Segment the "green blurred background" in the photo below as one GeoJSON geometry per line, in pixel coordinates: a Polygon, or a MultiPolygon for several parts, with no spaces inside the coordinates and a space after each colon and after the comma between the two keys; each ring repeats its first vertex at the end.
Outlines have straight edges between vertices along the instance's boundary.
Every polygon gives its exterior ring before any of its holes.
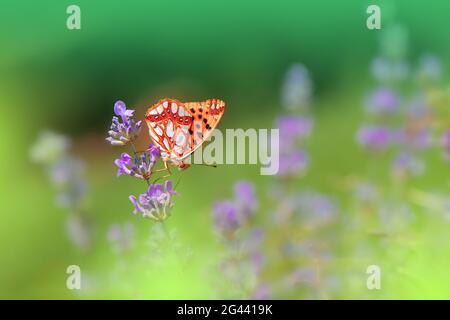
{"type": "MultiPolygon", "coordinates": [[[[400,22],[410,32],[408,58],[414,59],[424,52],[431,52],[442,58],[445,76],[450,54],[449,21],[450,3],[446,1],[326,1],[322,0],[282,1],[75,1],[4,1],[0,5],[0,104],[1,178],[0,213],[0,298],[126,298],[214,298],[214,283],[204,277],[222,249],[212,228],[211,207],[215,200],[229,197],[234,181],[245,179],[254,181],[261,204],[261,216],[265,215],[266,188],[274,178],[259,176],[259,166],[221,166],[216,169],[196,167],[183,173],[172,217],[167,222],[169,228],[176,230],[178,242],[193,252],[187,263],[180,263],[174,255],[166,254],[162,266],[141,260],[143,254],[152,255],[144,245],[153,222],[132,216],[128,195],[141,193],[144,186],[128,177],[116,178],[113,160],[122,152],[103,141],[111,121],[113,103],[120,98],[142,118],[147,107],[162,97],[173,97],[187,102],[216,97],[227,101],[227,110],[220,124],[221,128],[270,128],[281,111],[280,90],[285,72],[293,63],[301,62],[310,70],[315,87],[312,113],[315,119],[314,133],[308,142],[312,161],[308,175],[296,183],[332,194],[345,207],[340,214],[353,217],[346,207],[348,192],[339,186],[343,176],[370,175],[389,192],[391,185],[381,161],[374,169],[367,156],[355,142],[355,133],[363,118],[362,99],[372,84],[368,64],[377,55],[379,31],[366,29],[366,5],[376,3],[382,7],[382,23],[400,22]],[[92,249],[82,251],[75,249],[66,237],[64,226],[68,212],[55,206],[54,190],[42,168],[30,162],[29,149],[44,128],[67,134],[73,141],[72,152],[85,161],[89,190],[86,206],[95,231],[92,249]],[[105,236],[110,224],[130,222],[138,229],[137,251],[118,257],[111,249],[105,236]],[[92,280],[92,290],[85,294],[66,289],[66,267],[76,263],[92,280]],[[67,30],[66,9],[72,3],[81,7],[81,30],[67,30]]],[[[367,241],[371,246],[372,238],[364,233],[338,236],[347,238],[336,253],[336,274],[343,279],[336,298],[450,298],[450,259],[449,224],[423,218],[408,231],[406,240],[395,241],[376,254],[378,264],[387,270],[381,291],[369,292],[365,287],[367,262],[350,262],[353,254],[346,250],[347,241],[367,241]],[[358,274],[362,282],[354,284],[344,280],[352,274],[358,274]],[[395,256],[403,256],[400,264],[395,256]]],[[[410,182],[410,188],[449,193],[449,170],[437,151],[427,154],[427,174],[410,182]]],[[[428,209],[419,209],[424,218],[428,209]]]]}

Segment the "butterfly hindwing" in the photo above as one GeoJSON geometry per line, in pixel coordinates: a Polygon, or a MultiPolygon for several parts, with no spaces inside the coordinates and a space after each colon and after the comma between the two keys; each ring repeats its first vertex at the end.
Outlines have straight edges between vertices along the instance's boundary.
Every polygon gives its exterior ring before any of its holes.
{"type": "Polygon", "coordinates": [[[199,147],[210,137],[213,131],[217,126],[224,112],[225,104],[222,100],[216,99],[209,99],[202,102],[191,102],[185,103],[185,107],[193,115],[193,121],[190,129],[192,150],[191,150],[182,157],[186,157],[193,152],[199,147]]]}
{"type": "Polygon", "coordinates": [[[163,158],[170,158],[173,162],[178,162],[187,157],[199,147],[203,142],[209,138],[213,130],[217,125],[224,112],[225,103],[221,100],[215,99],[210,99],[203,102],[191,102],[183,103],[177,100],[164,98],[149,108],[146,114],[146,120],[149,130],[150,136],[155,144],[160,148],[163,158]]]}

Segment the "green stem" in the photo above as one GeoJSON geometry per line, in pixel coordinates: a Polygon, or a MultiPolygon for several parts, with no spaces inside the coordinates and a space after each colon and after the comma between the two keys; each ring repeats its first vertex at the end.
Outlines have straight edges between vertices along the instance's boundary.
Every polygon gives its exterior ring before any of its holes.
{"type": "Polygon", "coordinates": [[[137,150],[134,143],[132,141],[131,144],[133,151],[134,155],[136,155],[137,154],[137,150]]]}

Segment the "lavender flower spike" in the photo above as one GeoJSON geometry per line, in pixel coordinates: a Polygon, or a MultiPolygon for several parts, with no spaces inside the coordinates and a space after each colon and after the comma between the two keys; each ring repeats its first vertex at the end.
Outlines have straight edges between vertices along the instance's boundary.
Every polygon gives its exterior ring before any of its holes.
{"type": "Polygon", "coordinates": [[[140,213],[145,218],[149,218],[159,222],[166,220],[170,215],[171,209],[174,205],[172,201],[172,196],[177,193],[172,189],[172,185],[171,181],[166,181],[164,188],[161,184],[151,184],[146,192],[140,195],[138,200],[133,194],[129,198],[133,204],[135,208],[133,213],[136,215],[140,213]]]}
{"type": "Polygon", "coordinates": [[[215,203],[213,210],[213,217],[214,221],[217,231],[229,238],[231,238],[236,230],[239,228],[240,224],[239,225],[238,213],[237,209],[233,203],[228,201],[219,202],[215,203]]]}
{"type": "Polygon", "coordinates": [[[312,119],[304,117],[296,116],[280,116],[277,121],[277,127],[279,128],[280,136],[280,149],[283,151],[289,151],[296,148],[295,147],[297,143],[303,141],[306,137],[310,135],[313,127],[313,123],[312,119]]]}
{"type": "Polygon", "coordinates": [[[363,146],[369,149],[376,151],[381,151],[387,148],[391,144],[392,140],[392,134],[390,129],[385,127],[372,127],[363,127],[358,131],[357,138],[358,142],[363,146]]]}
{"type": "Polygon", "coordinates": [[[284,83],[282,89],[282,101],[284,106],[288,109],[295,110],[305,108],[309,103],[311,99],[313,91],[313,84],[309,72],[305,66],[301,64],[295,64],[290,67],[286,75],[284,83]]]}
{"type": "Polygon", "coordinates": [[[369,113],[378,114],[387,114],[395,112],[398,108],[400,104],[399,97],[394,91],[387,88],[380,88],[371,93],[366,102],[365,108],[369,113]]]}
{"type": "Polygon", "coordinates": [[[133,159],[128,153],[122,153],[120,159],[116,159],[114,163],[118,167],[117,176],[125,175],[129,175],[135,177],[139,179],[148,180],[152,173],[153,168],[156,162],[157,154],[151,149],[149,149],[149,152],[145,152],[140,155],[136,155],[133,159]]]}
{"type": "Polygon", "coordinates": [[[258,202],[255,195],[254,185],[250,182],[246,181],[240,181],[235,184],[234,188],[236,203],[236,205],[240,212],[240,219],[244,222],[248,220],[253,217],[256,212],[258,206],[258,202]]]}
{"type": "Polygon", "coordinates": [[[110,135],[105,139],[112,145],[118,146],[122,146],[127,144],[135,140],[139,134],[141,129],[142,121],[135,122],[132,118],[135,110],[127,110],[125,103],[119,100],[115,103],[114,107],[114,111],[117,116],[113,116],[111,127],[108,133],[110,135]],[[121,123],[118,117],[123,121],[121,123]]]}

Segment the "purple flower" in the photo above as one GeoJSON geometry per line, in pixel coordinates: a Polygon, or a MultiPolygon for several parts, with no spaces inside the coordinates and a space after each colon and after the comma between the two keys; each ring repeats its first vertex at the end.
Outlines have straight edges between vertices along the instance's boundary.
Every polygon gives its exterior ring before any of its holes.
{"type": "Polygon", "coordinates": [[[445,159],[450,162],[450,130],[448,130],[443,134],[442,139],[442,143],[444,147],[445,151],[445,159]]]}
{"type": "Polygon", "coordinates": [[[83,200],[86,194],[87,188],[87,183],[83,179],[79,178],[73,181],[72,181],[62,188],[56,197],[56,201],[59,206],[66,208],[76,208],[80,206],[83,202],[83,200]]]}
{"type": "Polygon", "coordinates": [[[308,165],[309,159],[306,151],[300,149],[289,153],[284,153],[280,154],[279,161],[279,169],[277,174],[280,176],[285,176],[296,175],[300,174],[304,172],[308,165]]]}
{"type": "Polygon", "coordinates": [[[325,224],[333,220],[337,213],[336,205],[331,199],[324,195],[318,193],[312,192],[302,192],[297,195],[296,200],[296,208],[298,216],[303,220],[305,220],[313,225],[320,225],[325,224]]]}
{"type": "Polygon", "coordinates": [[[424,163],[415,158],[409,153],[400,153],[393,161],[391,167],[392,173],[395,177],[400,178],[411,176],[418,176],[424,173],[424,163]]]}
{"type": "Polygon", "coordinates": [[[255,273],[259,273],[261,271],[264,264],[266,260],[261,250],[262,245],[265,235],[262,229],[255,229],[246,237],[248,238],[243,239],[242,246],[242,252],[249,256],[248,257],[250,263],[253,268],[255,273]]]}
{"type": "Polygon", "coordinates": [[[133,116],[134,112],[134,110],[127,110],[124,102],[120,100],[119,100],[115,103],[114,107],[114,111],[116,115],[121,116],[123,121],[125,122],[128,121],[128,118],[133,116]]]}
{"type": "Polygon", "coordinates": [[[307,137],[311,133],[313,125],[313,121],[309,118],[297,116],[280,116],[277,121],[277,127],[279,128],[280,136],[280,150],[290,150],[295,147],[296,142],[300,141],[307,137]]]}
{"type": "Polygon", "coordinates": [[[172,189],[172,185],[171,181],[166,181],[164,188],[161,184],[151,184],[146,192],[140,195],[138,200],[133,194],[129,198],[133,204],[135,208],[133,213],[135,214],[141,213],[144,218],[148,218],[152,219],[156,221],[163,221],[169,217],[171,209],[174,205],[171,198],[177,193],[172,189]]]}
{"type": "Polygon", "coordinates": [[[50,171],[49,171],[51,179],[54,184],[58,186],[66,186],[71,182],[78,179],[79,177],[83,175],[84,171],[84,163],[79,159],[70,156],[66,156],[58,162],[50,167],[50,171]]]}
{"type": "Polygon", "coordinates": [[[82,203],[87,191],[87,184],[84,178],[84,163],[79,159],[69,155],[66,155],[57,162],[49,167],[48,169],[51,180],[58,189],[58,193],[56,199],[58,205],[65,208],[76,207],[80,206],[82,203]]]}
{"type": "Polygon", "coordinates": [[[108,231],[107,238],[113,247],[114,250],[118,252],[123,252],[129,250],[133,245],[135,230],[133,225],[129,223],[122,226],[117,224],[111,225],[108,231]]]}
{"type": "Polygon", "coordinates": [[[383,114],[395,112],[399,106],[399,98],[397,94],[393,91],[387,88],[380,88],[371,93],[367,99],[365,108],[369,113],[378,114],[383,114]]]}
{"type": "Polygon", "coordinates": [[[71,242],[77,247],[83,250],[87,249],[92,245],[93,232],[91,223],[85,218],[82,216],[77,214],[73,214],[68,217],[66,224],[66,231],[71,242]]]}
{"type": "Polygon", "coordinates": [[[385,127],[374,127],[368,126],[370,127],[363,127],[358,131],[357,138],[358,142],[363,146],[369,149],[376,151],[381,151],[387,148],[392,141],[392,134],[390,129],[385,127]]]}
{"type": "Polygon", "coordinates": [[[294,64],[288,71],[286,75],[284,83],[282,89],[282,102],[285,107],[289,109],[297,109],[308,105],[312,96],[313,86],[309,73],[305,66],[301,64],[294,64]]]}
{"type": "Polygon", "coordinates": [[[260,285],[259,285],[253,293],[251,300],[269,300],[271,295],[271,291],[269,287],[269,286],[262,284],[260,285]]]}
{"type": "Polygon", "coordinates": [[[246,222],[250,217],[254,215],[256,210],[258,206],[258,202],[255,195],[254,185],[251,183],[246,181],[236,182],[234,189],[236,202],[236,205],[240,213],[240,218],[246,222]]]}
{"type": "Polygon", "coordinates": [[[141,179],[148,180],[152,174],[152,170],[156,162],[156,158],[154,149],[149,150],[149,152],[145,152],[140,155],[136,155],[133,159],[128,153],[122,153],[120,159],[116,159],[114,163],[118,167],[117,176],[120,176],[125,174],[141,179]]]}
{"type": "Polygon", "coordinates": [[[213,217],[215,226],[218,231],[222,234],[228,237],[232,237],[233,233],[240,227],[238,216],[238,210],[232,202],[226,201],[222,201],[224,202],[219,202],[215,203],[213,210],[213,217]]]}
{"type": "Polygon", "coordinates": [[[156,157],[154,158],[159,158],[161,157],[160,150],[156,145],[152,144],[150,144],[147,149],[147,150],[151,156],[156,157]]]}
{"type": "Polygon", "coordinates": [[[126,144],[135,140],[139,134],[141,127],[142,121],[135,122],[132,118],[135,110],[127,110],[124,102],[119,100],[115,103],[114,107],[114,111],[117,116],[112,117],[112,124],[110,129],[108,133],[110,135],[106,139],[112,145],[122,146],[126,144]],[[120,122],[118,117],[121,117],[122,122],[120,122]]]}
{"type": "Polygon", "coordinates": [[[395,133],[396,142],[409,148],[415,150],[421,150],[425,149],[430,146],[431,142],[431,134],[428,128],[422,128],[418,130],[411,130],[407,128],[402,128],[395,133]]]}

